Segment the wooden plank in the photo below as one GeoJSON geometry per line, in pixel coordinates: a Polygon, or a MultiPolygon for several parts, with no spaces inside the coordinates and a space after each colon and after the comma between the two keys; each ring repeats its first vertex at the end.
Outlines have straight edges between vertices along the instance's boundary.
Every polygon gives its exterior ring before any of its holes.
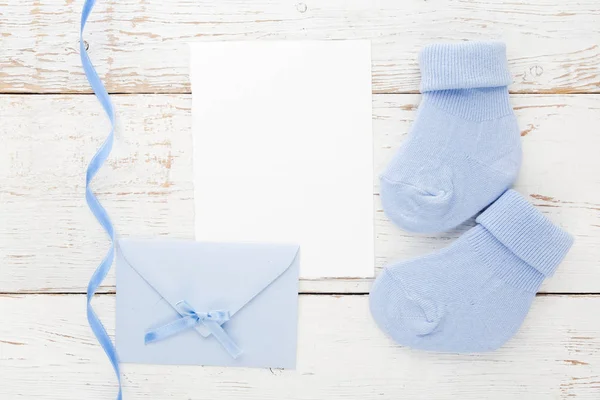
{"type": "MultiPolygon", "coordinates": [[[[369,314],[367,296],[307,296],[300,297],[298,357],[297,370],[282,370],[122,364],[125,399],[241,399],[245,400],[296,399],[474,399],[597,399],[600,388],[600,319],[590,317],[589,310],[600,309],[600,296],[543,296],[536,299],[522,329],[501,349],[490,353],[463,355],[422,352],[397,346],[376,328],[369,314]]],[[[3,322],[0,326],[0,398],[10,400],[19,398],[52,399],[113,399],[115,395],[115,379],[108,361],[92,335],[85,318],[85,295],[5,295],[0,297],[0,310],[3,322]]],[[[114,295],[97,298],[94,303],[112,336],[114,326],[114,295]]]]}
{"type": "MultiPolygon", "coordinates": [[[[0,292],[83,292],[93,270],[107,249],[107,240],[84,203],[84,173],[86,164],[106,135],[108,124],[93,96],[71,95],[42,96],[0,95],[0,136],[3,140],[0,153],[0,292]]],[[[596,153],[600,145],[596,122],[600,119],[600,96],[517,95],[512,98],[523,131],[524,163],[516,188],[552,220],[572,233],[576,239],[576,244],[554,277],[543,286],[544,292],[600,293],[600,201],[600,159],[596,153]]],[[[193,206],[190,95],[121,95],[113,97],[118,115],[117,139],[113,154],[94,182],[94,188],[109,212],[121,236],[160,236],[176,238],[193,238],[193,206]]],[[[415,115],[419,95],[375,95],[374,99],[375,175],[379,174],[404,138],[415,115]]],[[[389,262],[429,253],[446,246],[472,225],[472,221],[451,232],[438,235],[414,235],[395,228],[382,213],[376,184],[374,188],[375,205],[377,270],[389,262]]],[[[327,279],[301,281],[301,292],[369,292],[370,280],[327,279]]],[[[102,291],[114,291],[114,277],[111,273],[102,291]]]]}
{"type": "MultiPolygon", "coordinates": [[[[519,93],[539,93],[600,92],[600,3],[596,0],[582,0],[578,2],[518,0],[507,2],[502,0],[457,1],[385,0],[374,2],[367,0],[313,2],[293,0],[225,0],[219,1],[199,0],[126,0],[98,2],[86,35],[90,54],[110,92],[126,93],[189,93],[187,41],[237,40],[370,39],[373,43],[373,80],[375,93],[404,93],[417,91],[419,78],[416,55],[423,45],[435,41],[480,40],[499,39],[507,42],[511,69],[515,80],[512,90],[519,93]]],[[[0,61],[0,93],[66,93],[90,91],[82,73],[78,55],[78,37],[81,3],[70,0],[61,1],[41,0],[26,2],[0,2],[0,46],[4,54],[0,61]]]]}

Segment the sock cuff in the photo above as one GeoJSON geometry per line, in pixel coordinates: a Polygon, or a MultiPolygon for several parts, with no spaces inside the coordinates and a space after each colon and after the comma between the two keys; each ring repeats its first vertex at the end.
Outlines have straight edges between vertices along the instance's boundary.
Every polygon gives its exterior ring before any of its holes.
{"type": "Polygon", "coordinates": [[[555,225],[517,192],[513,190],[508,190],[475,220],[484,227],[515,255],[545,276],[551,276],[566,255],[573,243],[573,237],[561,228],[555,225]]]}
{"type": "Polygon", "coordinates": [[[421,73],[421,92],[454,89],[465,89],[489,87],[508,86],[512,81],[512,77],[508,69],[505,44],[501,42],[464,42],[460,43],[438,43],[425,46],[421,52],[419,58],[421,73]]]}

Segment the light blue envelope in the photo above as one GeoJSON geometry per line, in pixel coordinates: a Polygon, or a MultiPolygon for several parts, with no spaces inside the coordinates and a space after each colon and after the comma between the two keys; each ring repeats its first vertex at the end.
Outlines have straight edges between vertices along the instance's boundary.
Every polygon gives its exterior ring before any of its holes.
{"type": "Polygon", "coordinates": [[[210,243],[180,240],[151,240],[123,239],[118,241],[116,261],[117,280],[116,333],[117,351],[121,362],[163,364],[182,364],[251,367],[294,368],[296,359],[298,298],[299,246],[281,244],[210,243]],[[188,327],[160,340],[147,341],[172,327],[188,323],[188,327]],[[225,322],[215,315],[230,317],[225,322]]]}

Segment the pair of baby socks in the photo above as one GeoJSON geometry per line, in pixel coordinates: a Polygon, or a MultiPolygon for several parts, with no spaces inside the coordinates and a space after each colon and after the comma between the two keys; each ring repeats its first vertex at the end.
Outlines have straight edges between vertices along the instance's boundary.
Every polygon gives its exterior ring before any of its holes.
{"type": "Polygon", "coordinates": [[[437,44],[425,47],[420,56],[422,102],[409,136],[381,177],[381,198],[384,210],[391,220],[404,229],[415,232],[441,232],[456,226],[485,209],[476,219],[477,224],[449,247],[431,255],[388,266],[374,283],[370,297],[371,312],[379,327],[400,344],[426,350],[457,352],[476,352],[496,349],[513,336],[522,323],[543,280],[553,273],[572,245],[573,239],[569,234],[551,222],[515,191],[509,189],[517,176],[521,160],[520,135],[515,116],[509,103],[507,86],[510,82],[504,45],[500,43],[465,43],[456,44],[437,44]]]}

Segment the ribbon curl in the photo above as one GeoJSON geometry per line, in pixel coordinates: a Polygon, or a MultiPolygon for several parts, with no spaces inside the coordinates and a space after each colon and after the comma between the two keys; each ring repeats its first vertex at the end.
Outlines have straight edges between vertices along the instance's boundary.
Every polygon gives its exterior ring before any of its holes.
{"type": "Polygon", "coordinates": [[[115,231],[107,212],[95,196],[90,187],[91,182],[111,152],[114,140],[115,120],[114,110],[108,94],[99,77],[86,51],[83,33],[88,18],[95,4],[95,0],[85,0],[81,16],[80,33],[79,42],[81,63],[87,79],[110,121],[110,132],[91,160],[86,170],[85,193],[86,202],[91,211],[109,237],[110,241],[110,246],[105,256],[91,277],[87,289],[87,318],[91,329],[107,355],[112,365],[118,380],[118,391],[117,400],[122,400],[122,388],[118,358],[116,350],[106,330],[91,305],[91,301],[96,291],[108,273],[112,265],[115,249],[114,245],[115,237],[115,231]]]}
{"type": "Polygon", "coordinates": [[[198,313],[185,301],[181,301],[176,304],[176,308],[181,316],[181,318],[160,327],[148,331],[145,335],[144,340],[146,344],[162,340],[175,335],[183,331],[194,327],[199,324],[203,324],[214,336],[231,356],[235,360],[242,352],[220,325],[229,320],[230,316],[229,312],[225,311],[214,311],[198,313]]]}

